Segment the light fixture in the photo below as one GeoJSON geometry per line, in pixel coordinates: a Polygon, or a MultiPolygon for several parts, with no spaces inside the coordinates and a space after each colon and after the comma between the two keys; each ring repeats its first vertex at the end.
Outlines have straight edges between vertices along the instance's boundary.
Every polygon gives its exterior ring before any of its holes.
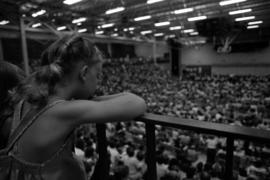
{"type": "Polygon", "coordinates": [[[152,30],[147,30],[145,31],[141,31],[141,35],[142,33],[143,35],[152,33],[152,30]]]}
{"type": "Polygon", "coordinates": [[[124,28],[123,30],[124,32],[128,31],[128,28],[124,28]]]}
{"type": "Polygon", "coordinates": [[[87,20],[88,19],[84,17],[80,17],[82,18],[75,19],[71,22],[74,24],[83,22],[87,20]]]}
{"type": "Polygon", "coordinates": [[[172,34],[167,37],[172,38],[177,37],[173,34],[172,34]]]}
{"type": "Polygon", "coordinates": [[[203,20],[207,19],[207,16],[196,16],[198,17],[194,17],[188,18],[188,21],[196,21],[203,20]]]}
{"type": "Polygon", "coordinates": [[[254,22],[249,22],[248,25],[252,25],[261,24],[264,22],[262,21],[252,21],[254,22]]]}
{"type": "Polygon", "coordinates": [[[111,9],[106,11],[105,14],[108,14],[106,15],[111,14],[123,11],[126,9],[123,7],[116,7],[118,8],[111,9]]]}
{"type": "Polygon", "coordinates": [[[253,10],[251,9],[242,9],[244,10],[231,11],[230,10],[229,15],[234,15],[244,13],[250,12],[253,10]]]}
{"type": "Polygon", "coordinates": [[[220,4],[220,6],[224,6],[237,3],[244,2],[247,0],[224,0],[226,1],[222,1],[218,4],[220,4]]]}
{"type": "Polygon", "coordinates": [[[248,26],[247,29],[255,29],[260,27],[258,25],[254,25],[252,26],[248,26]]]}
{"type": "Polygon", "coordinates": [[[165,0],[147,0],[147,4],[152,4],[163,1],[165,0]]]}
{"type": "Polygon", "coordinates": [[[79,29],[78,32],[81,33],[86,32],[88,30],[85,28],[83,29],[79,29]]]}
{"type": "Polygon", "coordinates": [[[37,28],[37,27],[41,26],[41,23],[37,23],[32,25],[33,28],[37,28]]]}
{"type": "Polygon", "coordinates": [[[116,33],[112,34],[111,36],[115,37],[119,35],[116,33]]]}
{"type": "Polygon", "coordinates": [[[176,10],[175,9],[174,14],[181,14],[190,12],[194,11],[194,8],[184,8],[186,9],[182,9],[176,10]]]}
{"type": "Polygon", "coordinates": [[[57,28],[58,31],[65,30],[66,28],[66,26],[62,26],[57,28]]]}
{"type": "Polygon", "coordinates": [[[32,17],[36,17],[42,15],[46,13],[46,10],[41,10],[37,12],[32,14],[32,17]]]}
{"type": "Polygon", "coordinates": [[[71,5],[79,2],[83,0],[66,0],[62,2],[65,4],[70,5],[71,5]]]}
{"type": "Polygon", "coordinates": [[[118,31],[118,28],[115,28],[114,31],[118,31]]]}
{"type": "Polygon", "coordinates": [[[149,15],[145,16],[143,16],[135,18],[134,17],[134,21],[140,21],[150,19],[152,17],[149,15]]]}
{"type": "Polygon", "coordinates": [[[161,26],[165,26],[170,25],[170,22],[169,21],[164,21],[166,22],[161,22],[153,24],[157,27],[161,26]]]}
{"type": "Polygon", "coordinates": [[[0,25],[5,25],[9,23],[9,21],[7,20],[2,20],[1,22],[0,20],[0,25]]]}
{"type": "Polygon", "coordinates": [[[110,24],[105,24],[101,25],[101,28],[108,28],[114,26],[114,23],[108,23],[110,24]]]}
{"type": "Polygon", "coordinates": [[[246,17],[236,18],[235,21],[244,21],[248,20],[255,19],[255,16],[250,16],[246,17]]]}
{"type": "Polygon", "coordinates": [[[197,32],[191,32],[190,35],[195,36],[200,34],[197,32]]]}
{"type": "Polygon", "coordinates": [[[163,33],[158,33],[154,34],[154,36],[159,37],[159,36],[163,36],[165,34],[163,33]]]}
{"type": "Polygon", "coordinates": [[[182,31],[184,33],[190,33],[194,32],[194,29],[187,29],[182,31]]]}
{"type": "Polygon", "coordinates": [[[77,26],[81,26],[83,24],[81,23],[77,23],[77,26]]]}
{"type": "Polygon", "coordinates": [[[103,31],[96,31],[95,34],[98,35],[103,34],[105,32],[103,31]]]}
{"type": "Polygon", "coordinates": [[[173,26],[175,27],[170,27],[170,30],[179,30],[183,28],[180,26],[173,26]]]}
{"type": "Polygon", "coordinates": [[[206,42],[206,40],[200,40],[195,42],[197,43],[195,44],[205,44],[206,42]]]}
{"type": "Polygon", "coordinates": [[[136,28],[134,27],[130,27],[128,28],[130,32],[131,31],[132,31],[136,28]]]}

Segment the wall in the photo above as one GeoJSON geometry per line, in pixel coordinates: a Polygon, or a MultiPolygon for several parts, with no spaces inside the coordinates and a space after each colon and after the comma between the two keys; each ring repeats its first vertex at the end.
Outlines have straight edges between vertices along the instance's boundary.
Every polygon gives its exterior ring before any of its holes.
{"type": "Polygon", "coordinates": [[[183,65],[194,65],[198,66],[203,65],[211,65],[213,74],[246,74],[263,75],[270,74],[270,47],[263,49],[259,51],[247,53],[240,53],[220,54],[216,53],[212,45],[210,44],[199,46],[195,48],[193,47],[183,47],[181,56],[183,65]]]}
{"type": "MultiPolygon", "coordinates": [[[[135,45],[135,52],[137,56],[145,57],[146,58],[153,57],[153,44],[147,43],[143,43],[145,44],[139,44],[135,45]]],[[[156,46],[156,55],[157,59],[159,57],[163,57],[165,53],[168,53],[169,51],[169,49],[166,43],[165,42],[163,43],[157,43],[156,46]]]]}
{"type": "Polygon", "coordinates": [[[262,66],[257,66],[253,67],[212,67],[212,74],[217,74],[226,75],[230,74],[241,75],[249,75],[247,74],[254,75],[261,75],[259,76],[268,75],[270,74],[270,66],[266,67],[262,66]]]}

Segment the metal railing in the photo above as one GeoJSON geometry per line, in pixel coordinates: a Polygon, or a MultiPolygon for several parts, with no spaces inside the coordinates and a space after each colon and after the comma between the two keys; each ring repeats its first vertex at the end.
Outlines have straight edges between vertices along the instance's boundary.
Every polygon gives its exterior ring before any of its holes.
{"type": "MultiPolygon", "coordinates": [[[[225,137],[227,139],[226,156],[226,162],[225,179],[228,180],[232,179],[233,175],[233,160],[234,140],[237,139],[259,142],[264,143],[270,143],[270,131],[262,130],[253,128],[215,123],[208,122],[195,120],[185,119],[175,117],[165,116],[150,114],[145,114],[145,115],[136,119],[136,121],[141,121],[146,124],[145,128],[146,132],[146,145],[147,149],[146,156],[146,161],[148,168],[146,176],[147,180],[157,180],[156,163],[156,150],[155,125],[157,125],[186,130],[191,130],[200,133],[212,134],[213,135],[225,137]]],[[[93,179],[108,179],[109,173],[109,159],[107,154],[106,128],[105,124],[97,124],[97,140],[99,157],[100,157],[98,164],[97,164],[93,179]]]]}

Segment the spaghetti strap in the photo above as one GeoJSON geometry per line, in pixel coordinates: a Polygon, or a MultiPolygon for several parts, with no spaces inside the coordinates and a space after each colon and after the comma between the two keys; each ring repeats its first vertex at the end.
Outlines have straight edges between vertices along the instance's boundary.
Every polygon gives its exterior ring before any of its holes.
{"type": "Polygon", "coordinates": [[[21,120],[22,109],[24,102],[24,100],[23,100],[21,101],[20,101],[16,107],[13,115],[13,119],[11,123],[11,126],[10,135],[13,134],[14,131],[19,124],[21,120]]]}
{"type": "MultiPolygon", "coordinates": [[[[54,106],[59,103],[64,102],[64,100],[58,100],[46,106],[40,110],[34,108],[29,111],[28,111],[19,124],[14,130],[10,137],[8,141],[7,148],[6,146],[5,150],[8,154],[14,145],[24,133],[34,122],[38,117],[46,111],[54,106]]],[[[15,118],[17,118],[16,116],[15,118]]]]}

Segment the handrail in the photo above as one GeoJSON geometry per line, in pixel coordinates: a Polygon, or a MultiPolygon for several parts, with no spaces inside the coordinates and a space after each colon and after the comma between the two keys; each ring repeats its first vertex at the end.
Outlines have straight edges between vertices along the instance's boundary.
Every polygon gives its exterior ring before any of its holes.
{"type": "MultiPolygon", "coordinates": [[[[156,158],[155,129],[155,125],[162,125],[162,126],[188,130],[195,131],[199,133],[214,134],[212,135],[227,137],[226,158],[226,166],[225,179],[227,180],[232,179],[233,175],[233,160],[234,140],[237,139],[267,143],[270,143],[270,131],[252,128],[239,126],[228,125],[224,124],[201,121],[174,117],[158,115],[146,113],[142,116],[135,119],[136,121],[140,121],[146,123],[146,144],[147,148],[146,157],[146,161],[148,168],[146,176],[147,180],[156,180],[157,176],[156,167],[156,158]]],[[[92,178],[95,179],[107,179],[108,171],[108,157],[103,153],[107,152],[106,145],[107,143],[105,137],[106,137],[105,124],[97,124],[98,138],[98,145],[99,157],[100,157],[97,169],[97,171],[102,172],[101,178],[92,178]]]]}
{"type": "Polygon", "coordinates": [[[156,125],[160,125],[168,127],[176,128],[180,129],[193,130],[197,132],[209,134],[213,134],[219,136],[225,136],[223,137],[231,136],[235,138],[252,141],[258,141],[268,143],[270,143],[270,131],[259,129],[241,126],[218,123],[209,122],[182,118],[167,116],[166,116],[147,113],[146,114],[136,119],[137,120],[142,121],[146,123],[153,123],[156,125]]]}

